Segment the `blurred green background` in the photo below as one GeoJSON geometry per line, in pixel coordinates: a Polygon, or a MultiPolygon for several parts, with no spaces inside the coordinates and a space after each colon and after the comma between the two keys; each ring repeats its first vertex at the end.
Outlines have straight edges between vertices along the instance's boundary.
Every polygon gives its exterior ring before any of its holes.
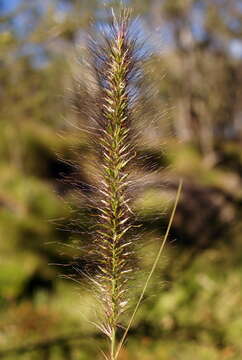
{"type": "MultiPolygon", "coordinates": [[[[238,0],[132,0],[127,2],[140,17],[140,26],[155,50],[150,66],[151,79],[158,92],[154,99],[155,119],[152,111],[145,113],[146,131],[138,147],[144,161],[144,173],[149,179],[144,185],[135,205],[138,216],[143,223],[142,266],[149,269],[166,226],[179,178],[184,178],[183,192],[173,225],[169,241],[158,269],[129,335],[128,342],[119,360],[242,360],[242,85],[242,2],[238,0]]],[[[85,35],[91,20],[95,25],[106,24],[107,18],[105,7],[116,6],[120,2],[93,0],[0,0],[0,237],[0,358],[6,360],[63,360],[78,360],[101,359],[100,348],[105,349],[105,341],[90,322],[95,320],[91,296],[77,284],[59,277],[66,269],[51,264],[70,262],[76,250],[66,247],[71,243],[69,229],[73,214],[70,208],[76,206],[71,186],[60,182],[63,174],[69,176],[70,166],[57,158],[73,159],[76,155],[73,148],[83,157],[83,175],[87,169],[88,151],[85,138],[72,124],[78,119],[68,104],[66,92],[72,87],[72,76],[83,77],[77,63],[85,45],[85,35]]],[[[133,291],[138,294],[142,280],[133,291]]]]}

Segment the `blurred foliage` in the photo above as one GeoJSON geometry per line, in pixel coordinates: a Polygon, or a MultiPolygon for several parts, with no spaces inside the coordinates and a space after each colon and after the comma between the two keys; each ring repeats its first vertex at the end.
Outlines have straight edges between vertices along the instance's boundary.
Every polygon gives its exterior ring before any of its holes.
{"type": "MultiPolygon", "coordinates": [[[[242,101],[242,5],[240,0],[221,1],[195,0],[178,1],[144,0],[129,0],[135,14],[140,14],[140,25],[144,36],[151,39],[154,53],[150,66],[150,80],[158,90],[154,103],[142,120],[145,126],[139,146],[142,165],[148,171],[141,186],[142,191],[135,204],[139,220],[144,226],[141,250],[143,266],[148,269],[156,252],[160,237],[164,232],[179,176],[185,179],[183,193],[173,226],[170,239],[159,268],[131,331],[127,346],[122,352],[121,359],[193,360],[195,354],[196,360],[240,360],[242,356],[241,334],[242,330],[242,250],[242,180],[242,101]],[[155,174],[148,173],[155,168],[155,174]]],[[[73,196],[73,187],[59,180],[70,174],[69,158],[83,163],[83,174],[79,174],[80,180],[84,181],[90,155],[84,139],[76,127],[78,116],[72,112],[65,96],[67,89],[72,88],[72,75],[82,77],[77,59],[81,57],[88,26],[91,20],[98,26],[107,22],[108,14],[102,1],[54,0],[23,0],[13,1],[1,0],[0,5],[0,117],[1,125],[0,144],[0,357],[7,360],[24,359],[68,360],[101,358],[99,347],[105,347],[105,342],[88,320],[95,321],[92,298],[77,284],[57,277],[67,268],[48,265],[70,263],[75,250],[70,247],[70,234],[67,230],[72,227],[73,208],[83,212],[83,227],[86,220],[80,199],[73,196]]],[[[106,1],[106,7],[119,7],[119,1],[106,1]]],[[[142,281],[142,276],[134,291],[138,294],[142,281]]],[[[145,173],[140,169],[141,178],[145,173]]]]}

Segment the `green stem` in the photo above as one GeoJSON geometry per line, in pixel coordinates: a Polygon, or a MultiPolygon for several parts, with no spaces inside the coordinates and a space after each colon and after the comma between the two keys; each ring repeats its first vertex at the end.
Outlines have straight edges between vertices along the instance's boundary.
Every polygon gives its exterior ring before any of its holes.
{"type": "Polygon", "coordinates": [[[174,217],[178,203],[180,198],[182,187],[183,182],[180,179],[179,186],[177,192],[175,201],[169,221],[164,238],[161,244],[160,248],[153,264],[150,272],[149,273],[144,286],[137,303],[129,321],[128,325],[125,331],[123,336],[120,341],[119,346],[118,344],[117,350],[113,359],[117,360],[120,351],[125,340],[132,323],[140,305],[145,293],[151,278],[155,270],[163,250],[167,240],[174,217]]]}
{"type": "Polygon", "coordinates": [[[117,327],[113,326],[111,339],[110,354],[110,360],[115,360],[115,352],[116,336],[116,328],[117,327]]]}

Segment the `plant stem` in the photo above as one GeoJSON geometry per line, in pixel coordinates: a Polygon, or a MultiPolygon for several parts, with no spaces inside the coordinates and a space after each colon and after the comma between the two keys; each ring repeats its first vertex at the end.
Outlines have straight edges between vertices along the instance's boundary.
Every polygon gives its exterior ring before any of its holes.
{"type": "Polygon", "coordinates": [[[115,350],[116,338],[116,327],[114,326],[112,330],[111,340],[110,347],[110,360],[115,360],[115,352],[116,348],[115,350]]]}
{"type": "Polygon", "coordinates": [[[117,350],[114,359],[115,360],[117,359],[120,351],[125,340],[129,330],[132,324],[141,302],[143,298],[151,278],[155,270],[163,250],[167,240],[174,217],[181,193],[183,181],[181,180],[180,180],[178,188],[176,195],[176,197],[172,211],[166,231],[164,238],[161,244],[160,248],[152,266],[151,270],[149,273],[137,303],[132,314],[127,327],[123,335],[117,348],[117,350]]]}

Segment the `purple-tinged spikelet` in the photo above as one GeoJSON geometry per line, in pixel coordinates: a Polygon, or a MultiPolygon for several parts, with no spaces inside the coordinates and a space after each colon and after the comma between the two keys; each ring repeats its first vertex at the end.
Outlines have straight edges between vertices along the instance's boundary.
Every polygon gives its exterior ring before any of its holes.
{"type": "Polygon", "coordinates": [[[89,52],[88,65],[92,80],[87,84],[79,84],[84,93],[79,93],[76,106],[85,120],[96,155],[96,185],[92,187],[91,201],[96,217],[96,224],[93,233],[93,239],[89,253],[94,257],[96,265],[95,275],[92,276],[92,281],[104,312],[103,324],[99,326],[111,340],[110,359],[114,359],[115,347],[115,333],[122,313],[126,310],[129,298],[128,293],[130,275],[133,270],[133,257],[134,239],[132,234],[133,224],[132,220],[133,216],[130,206],[131,199],[130,192],[130,181],[131,165],[136,157],[132,122],[138,97],[138,85],[142,77],[142,53],[138,45],[137,37],[132,35],[129,11],[123,10],[118,17],[114,16],[108,30],[102,35],[96,33],[89,38],[89,52]]]}
{"type": "Polygon", "coordinates": [[[124,310],[127,302],[127,285],[128,273],[132,271],[131,261],[132,255],[132,241],[129,235],[132,225],[130,221],[130,214],[128,190],[129,164],[134,157],[135,153],[130,141],[131,104],[130,91],[132,84],[132,74],[135,70],[134,49],[134,44],[128,33],[129,28],[127,15],[125,12],[120,19],[116,20],[112,25],[112,37],[106,40],[107,49],[94,48],[92,52],[99,88],[99,112],[95,121],[99,124],[97,131],[100,145],[99,151],[101,174],[98,201],[99,222],[95,240],[95,248],[99,261],[99,272],[97,279],[100,292],[100,298],[103,303],[106,317],[105,329],[108,335],[112,335],[113,328],[117,326],[121,314],[124,310]]]}

